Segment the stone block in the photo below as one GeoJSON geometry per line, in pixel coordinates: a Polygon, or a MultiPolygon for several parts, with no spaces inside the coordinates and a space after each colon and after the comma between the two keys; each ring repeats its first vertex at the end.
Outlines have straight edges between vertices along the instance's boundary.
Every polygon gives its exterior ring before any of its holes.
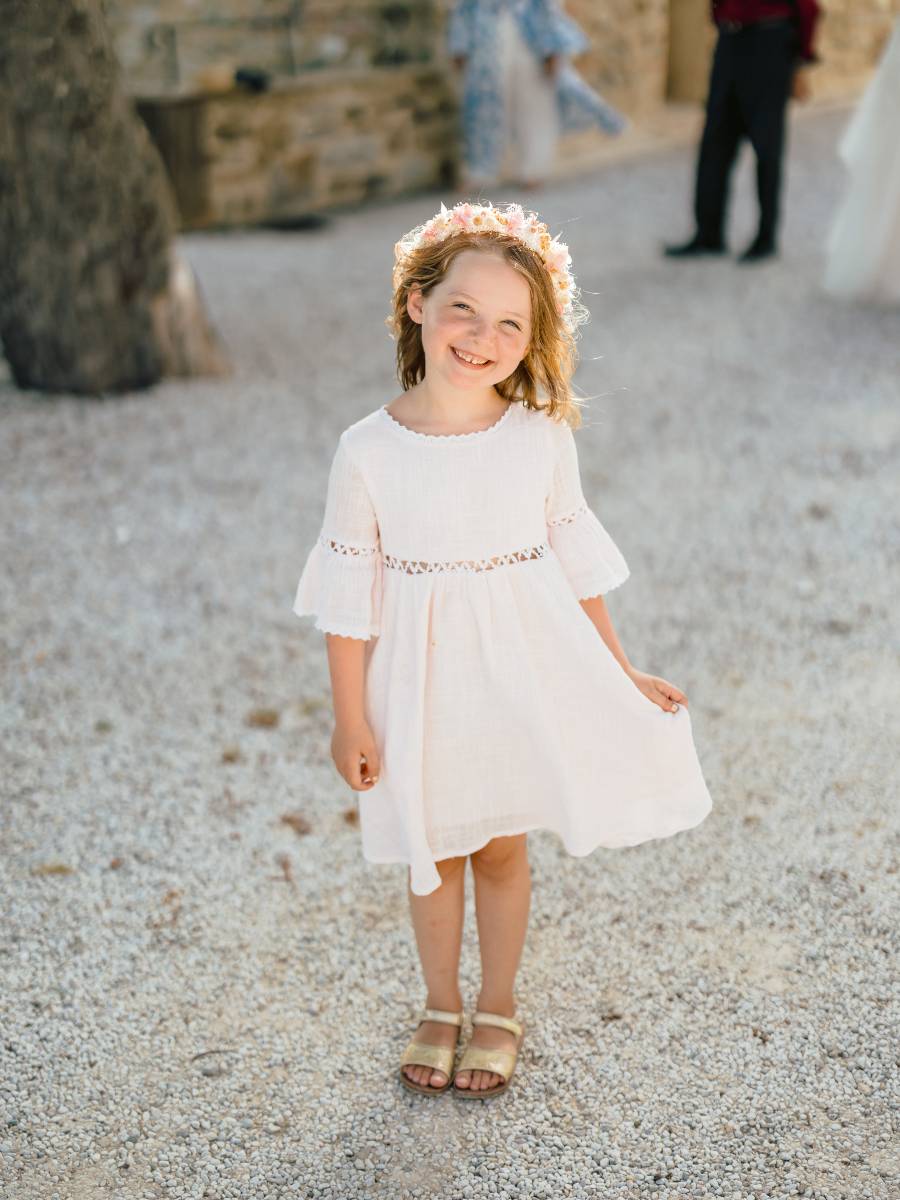
{"type": "Polygon", "coordinates": [[[159,6],[166,20],[179,23],[214,26],[223,23],[264,24],[276,21],[284,24],[299,17],[302,7],[293,0],[159,0],[159,6]]]}
{"type": "Polygon", "coordinates": [[[361,135],[345,135],[321,147],[319,153],[319,161],[322,165],[333,169],[338,168],[349,169],[356,173],[369,173],[377,166],[380,141],[376,135],[370,133],[361,135]]]}
{"type": "Polygon", "coordinates": [[[171,93],[177,90],[179,81],[176,41],[174,27],[154,20],[125,21],[120,13],[110,26],[119,61],[124,69],[124,84],[131,95],[151,95],[171,93]]]}

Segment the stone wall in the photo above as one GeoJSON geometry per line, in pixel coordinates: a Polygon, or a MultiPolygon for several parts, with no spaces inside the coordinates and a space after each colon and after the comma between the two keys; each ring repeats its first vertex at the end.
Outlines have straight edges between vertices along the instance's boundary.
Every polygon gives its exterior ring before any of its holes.
{"type": "MultiPolygon", "coordinates": [[[[590,35],[593,46],[579,64],[587,78],[608,97],[638,118],[669,98],[704,100],[709,62],[715,36],[706,0],[570,0],[565,7],[590,35]],[[679,80],[679,69],[684,67],[684,77],[679,80]]],[[[900,11],[900,0],[819,0],[823,11],[817,30],[817,47],[821,60],[814,71],[814,95],[825,100],[855,96],[865,84],[900,11]]]]}
{"type": "Polygon", "coordinates": [[[186,94],[205,89],[206,75],[212,67],[245,65],[260,68],[286,79],[316,71],[393,67],[442,62],[447,0],[106,0],[109,18],[131,92],[144,96],[186,94]]]}
{"type": "Polygon", "coordinates": [[[584,29],[591,41],[591,48],[579,60],[579,68],[590,82],[606,97],[634,118],[661,104],[666,96],[669,12],[670,0],[570,0],[565,9],[584,29]]]}
{"type": "MultiPolygon", "coordinates": [[[[187,94],[207,88],[210,69],[250,64],[287,79],[317,71],[444,64],[444,28],[451,0],[106,0],[111,24],[130,90],[140,96],[187,94]]],[[[702,95],[709,49],[713,40],[706,0],[568,0],[567,9],[590,35],[592,46],[579,63],[587,79],[633,116],[646,112],[669,96],[702,95]],[[681,41],[696,80],[672,87],[671,43],[681,41]]],[[[875,63],[895,15],[900,14],[900,0],[824,0],[819,45],[823,61],[816,73],[817,93],[830,97],[857,92],[875,63]]]]}
{"type": "MultiPolygon", "coordinates": [[[[174,177],[185,224],[203,225],[281,217],[440,184],[452,175],[457,156],[455,114],[457,84],[444,52],[446,17],[453,0],[105,0],[128,90],[137,98],[174,177]],[[255,96],[232,88],[233,71],[240,66],[260,68],[272,75],[272,90],[255,96]]],[[[638,124],[670,99],[703,101],[713,36],[707,0],[568,0],[567,9],[589,34],[592,47],[578,62],[587,79],[638,124]]],[[[814,90],[820,98],[849,97],[864,86],[900,8],[900,0],[824,0],[814,90]]]]}
{"type": "Polygon", "coordinates": [[[456,105],[444,72],[431,67],[400,66],[391,69],[312,72],[256,96],[239,91],[138,100],[138,107],[163,154],[173,182],[183,225],[192,228],[276,221],[285,222],[311,212],[404,193],[451,181],[456,167],[456,105]]]}

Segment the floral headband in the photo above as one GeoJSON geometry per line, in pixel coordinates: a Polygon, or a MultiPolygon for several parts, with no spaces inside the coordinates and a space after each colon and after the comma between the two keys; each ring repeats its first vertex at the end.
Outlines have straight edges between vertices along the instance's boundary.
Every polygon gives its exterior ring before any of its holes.
{"type": "Polygon", "coordinates": [[[570,268],[571,258],[567,246],[550,235],[548,228],[534,212],[525,212],[519,204],[511,204],[502,210],[490,204],[461,203],[448,210],[442,202],[440,212],[428,221],[407,233],[395,246],[395,264],[393,274],[393,283],[395,290],[402,284],[409,256],[424,246],[439,243],[456,234],[463,233],[499,234],[514,238],[538,255],[551,279],[558,311],[567,327],[572,331],[579,322],[578,290],[570,268]]]}

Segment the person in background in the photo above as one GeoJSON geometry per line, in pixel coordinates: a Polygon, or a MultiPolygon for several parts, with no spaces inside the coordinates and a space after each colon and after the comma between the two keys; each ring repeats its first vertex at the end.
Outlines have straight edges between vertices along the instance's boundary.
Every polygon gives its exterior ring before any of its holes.
{"type": "Polygon", "coordinates": [[[450,17],[447,45],[455,66],[464,72],[462,107],[463,133],[463,186],[476,189],[501,179],[507,145],[514,147],[517,181],[525,187],[537,186],[550,172],[560,132],[596,127],[613,136],[625,128],[625,118],[588,85],[567,59],[586,49],[589,42],[580,27],[563,13],[556,0],[457,0],[450,17]]]}
{"type": "Polygon", "coordinates": [[[828,238],[824,288],[837,298],[861,302],[900,304],[900,17],[897,18],[877,70],[840,141],[839,152],[849,174],[846,193],[836,213],[828,238]]]}
{"type": "Polygon", "coordinates": [[[789,96],[801,101],[809,98],[808,67],[818,59],[813,47],[819,8],[817,0],[712,0],[712,17],[719,30],[713,61],[697,170],[694,209],[696,230],[688,242],[664,247],[666,256],[681,258],[725,253],[724,227],[730,173],[742,138],[747,137],[755,150],[760,217],[757,235],[738,260],[743,263],[756,263],[776,254],[786,106],[789,96]]]}

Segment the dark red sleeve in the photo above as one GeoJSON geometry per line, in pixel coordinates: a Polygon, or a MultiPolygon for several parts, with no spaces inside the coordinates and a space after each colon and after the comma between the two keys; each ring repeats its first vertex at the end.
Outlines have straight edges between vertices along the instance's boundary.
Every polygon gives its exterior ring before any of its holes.
{"type": "Polygon", "coordinates": [[[814,49],[815,32],[820,13],[820,7],[817,0],[795,0],[798,13],[800,45],[799,49],[800,57],[806,61],[811,62],[818,61],[818,57],[814,49]]]}

